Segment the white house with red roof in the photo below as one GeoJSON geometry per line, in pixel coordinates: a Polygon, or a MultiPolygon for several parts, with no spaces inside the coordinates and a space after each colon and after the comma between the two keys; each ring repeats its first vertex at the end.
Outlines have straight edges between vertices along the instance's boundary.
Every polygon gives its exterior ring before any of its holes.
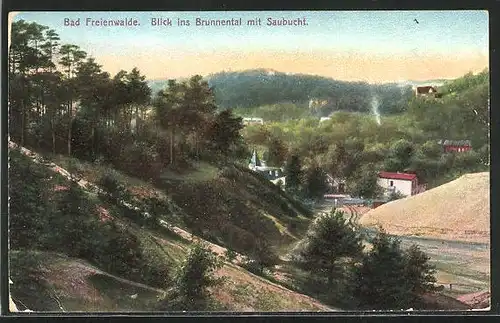
{"type": "Polygon", "coordinates": [[[423,187],[420,185],[418,185],[418,179],[416,175],[409,173],[392,172],[380,171],[378,177],[378,185],[382,187],[387,195],[393,193],[398,192],[406,196],[416,195],[422,191],[423,187]]]}

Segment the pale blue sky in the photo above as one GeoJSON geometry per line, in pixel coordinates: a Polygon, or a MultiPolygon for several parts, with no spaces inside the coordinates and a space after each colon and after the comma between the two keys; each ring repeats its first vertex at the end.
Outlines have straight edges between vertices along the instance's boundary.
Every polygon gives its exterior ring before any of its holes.
{"type": "Polygon", "coordinates": [[[243,50],[271,48],[281,50],[319,49],[356,50],[384,53],[400,53],[417,51],[429,51],[437,53],[478,52],[486,53],[488,48],[488,11],[355,11],[333,12],[311,11],[307,12],[42,12],[20,13],[14,20],[22,19],[37,22],[55,29],[65,42],[74,43],[83,47],[97,46],[101,50],[112,52],[138,46],[155,48],[161,46],[172,46],[190,49],[218,50],[226,47],[243,50]],[[199,17],[209,19],[240,17],[244,20],[260,17],[264,22],[267,17],[307,18],[308,26],[302,27],[272,27],[268,26],[252,27],[245,26],[225,27],[216,26],[204,27],[152,27],[149,20],[154,17],[192,19],[199,17]],[[137,18],[142,25],[138,27],[65,27],[62,20],[66,18],[103,18],[107,19],[126,18],[137,18]],[[419,24],[414,23],[413,19],[417,19],[419,24]]]}
{"type": "Polygon", "coordinates": [[[463,56],[488,56],[488,11],[310,11],[264,12],[24,12],[17,15],[13,20],[33,21],[54,29],[60,36],[62,42],[76,44],[93,56],[102,56],[105,63],[111,66],[110,57],[129,55],[136,57],[138,52],[160,55],[174,64],[186,53],[198,54],[228,51],[247,55],[263,53],[299,53],[312,56],[327,52],[332,52],[342,55],[379,55],[385,57],[429,55],[441,55],[452,59],[463,56]],[[67,27],[63,25],[64,18],[80,19],[82,26],[87,17],[94,19],[108,19],[131,18],[138,19],[141,25],[137,27],[67,27]],[[193,20],[197,18],[213,19],[243,18],[244,25],[231,27],[223,26],[197,27],[193,23],[188,27],[175,26],[176,18],[193,20]],[[265,25],[267,17],[278,18],[306,18],[307,26],[274,27],[265,25]],[[151,26],[150,20],[155,17],[174,19],[174,27],[163,27],[151,26]],[[246,20],[258,17],[262,18],[262,26],[245,26],[246,20]]]}

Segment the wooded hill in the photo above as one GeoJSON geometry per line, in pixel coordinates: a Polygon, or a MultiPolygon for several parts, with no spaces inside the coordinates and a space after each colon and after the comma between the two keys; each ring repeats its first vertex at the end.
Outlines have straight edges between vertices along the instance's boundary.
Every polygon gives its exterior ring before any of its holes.
{"type": "MultiPolygon", "coordinates": [[[[267,69],[255,69],[235,72],[223,72],[212,74],[206,77],[210,86],[214,88],[214,93],[216,97],[216,103],[222,108],[253,108],[266,105],[289,103],[295,104],[306,110],[312,108],[315,115],[326,116],[335,111],[371,112],[373,98],[377,99],[382,113],[398,113],[404,109],[404,104],[412,94],[411,85],[401,85],[396,83],[375,85],[364,82],[347,82],[321,76],[301,74],[290,74],[267,69]]],[[[156,80],[147,82],[154,92],[163,87],[167,81],[156,80]]]]}

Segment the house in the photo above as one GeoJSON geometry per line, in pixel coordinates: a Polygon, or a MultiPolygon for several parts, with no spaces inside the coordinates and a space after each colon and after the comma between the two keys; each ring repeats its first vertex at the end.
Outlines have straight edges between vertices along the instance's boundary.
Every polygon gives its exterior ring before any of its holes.
{"type": "Polygon", "coordinates": [[[406,196],[410,196],[418,194],[422,190],[422,186],[418,186],[418,180],[416,174],[406,173],[393,172],[389,172],[381,171],[378,176],[378,185],[382,187],[384,190],[385,195],[389,195],[393,193],[399,192],[401,194],[406,196]]]}
{"type": "Polygon", "coordinates": [[[244,118],[243,119],[243,124],[246,125],[251,125],[258,124],[263,125],[264,123],[263,119],[261,118],[255,118],[251,117],[251,118],[246,117],[244,118]]]}
{"type": "Polygon", "coordinates": [[[442,146],[444,152],[464,152],[468,151],[472,149],[471,142],[470,140],[440,140],[439,139],[438,144],[442,146]]]}
{"type": "Polygon", "coordinates": [[[415,89],[415,93],[417,97],[420,96],[433,96],[435,97],[438,93],[437,94],[437,89],[433,86],[417,86],[415,89]]]}
{"type": "Polygon", "coordinates": [[[266,165],[265,161],[261,161],[258,156],[257,152],[254,150],[248,167],[252,170],[259,173],[272,182],[276,184],[280,181],[284,185],[286,181],[284,174],[284,169],[279,167],[271,167],[266,165]]]}

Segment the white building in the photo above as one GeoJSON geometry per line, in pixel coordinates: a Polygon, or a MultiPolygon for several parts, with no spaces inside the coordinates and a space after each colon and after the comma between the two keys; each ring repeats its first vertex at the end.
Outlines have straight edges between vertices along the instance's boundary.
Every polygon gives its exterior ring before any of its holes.
{"type": "Polygon", "coordinates": [[[385,195],[398,192],[403,195],[408,196],[414,195],[419,192],[419,188],[417,176],[415,174],[387,172],[383,171],[379,173],[378,180],[378,185],[382,187],[385,191],[385,195]]]}
{"type": "Polygon", "coordinates": [[[246,125],[259,124],[263,125],[264,123],[263,118],[249,118],[245,117],[247,118],[243,118],[243,124],[246,125]]]}

